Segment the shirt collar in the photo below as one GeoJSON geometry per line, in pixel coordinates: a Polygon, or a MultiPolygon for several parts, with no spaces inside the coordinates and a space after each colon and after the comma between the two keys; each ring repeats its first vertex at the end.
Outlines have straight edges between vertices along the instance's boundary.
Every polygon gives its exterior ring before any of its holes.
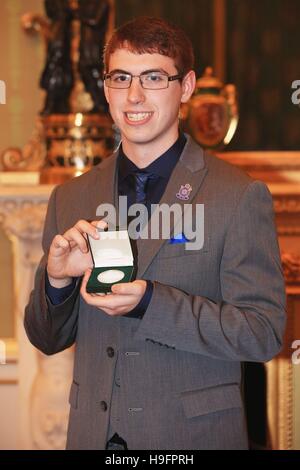
{"type": "MultiPolygon", "coordinates": [[[[154,160],[151,164],[144,168],[143,167],[143,172],[147,172],[159,177],[169,178],[175,166],[179,159],[186,141],[186,138],[183,133],[180,133],[178,138],[174,144],[165,152],[161,156],[154,160]]],[[[129,174],[136,172],[141,171],[125,154],[122,149],[122,145],[120,145],[119,150],[119,175],[118,173],[119,182],[124,180],[129,174]]]]}

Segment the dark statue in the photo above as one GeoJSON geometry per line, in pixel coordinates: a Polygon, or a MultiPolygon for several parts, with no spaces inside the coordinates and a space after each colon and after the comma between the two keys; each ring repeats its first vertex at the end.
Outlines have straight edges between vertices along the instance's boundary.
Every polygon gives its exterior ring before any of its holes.
{"type": "Polygon", "coordinates": [[[69,98],[71,90],[73,86],[73,78],[72,65],[70,51],[70,35],[71,31],[70,27],[72,16],[68,0],[45,0],[45,8],[47,15],[51,22],[47,48],[47,57],[46,64],[41,76],[40,83],[41,88],[47,92],[44,109],[41,114],[47,115],[54,113],[69,113],[69,98]]]}
{"type": "Polygon", "coordinates": [[[72,19],[80,20],[80,38],[78,71],[87,91],[90,93],[94,106],[90,112],[106,112],[107,108],[103,90],[103,72],[102,55],[109,18],[110,8],[109,0],[44,0],[46,13],[51,22],[48,36],[46,64],[40,80],[40,87],[46,91],[46,99],[41,115],[70,113],[69,99],[74,83],[74,74],[71,53],[71,29],[72,19]]]}
{"type": "Polygon", "coordinates": [[[107,1],[91,0],[79,0],[79,15],[81,22],[80,56],[79,61],[79,70],[81,77],[86,89],[90,94],[94,103],[94,111],[105,110],[107,106],[103,91],[103,71],[102,56],[109,17],[109,5],[107,1]]]}

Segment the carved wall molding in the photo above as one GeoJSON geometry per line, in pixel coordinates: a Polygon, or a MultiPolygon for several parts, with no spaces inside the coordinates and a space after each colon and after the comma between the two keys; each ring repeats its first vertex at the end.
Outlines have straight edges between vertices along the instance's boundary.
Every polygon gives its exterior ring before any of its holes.
{"type": "Polygon", "coordinates": [[[14,246],[17,240],[23,243],[23,249],[20,250],[18,262],[27,267],[28,267],[33,273],[40,258],[40,246],[33,242],[40,242],[47,208],[47,201],[39,201],[25,198],[13,199],[9,198],[6,200],[0,200],[0,222],[9,239],[11,240],[14,246]]]}
{"type": "MultiPolygon", "coordinates": [[[[232,152],[218,153],[219,157],[239,167],[248,172],[261,172],[266,173],[267,176],[273,173],[279,174],[282,172],[300,172],[300,151],[239,151],[237,152],[232,152]]],[[[270,181],[267,177],[264,181],[270,181]]]]}
{"type": "Polygon", "coordinates": [[[275,194],[273,198],[274,204],[274,209],[276,213],[288,213],[290,214],[299,213],[300,216],[300,197],[293,196],[285,197],[287,196],[282,196],[280,197],[276,195],[275,194]]]}
{"type": "Polygon", "coordinates": [[[2,223],[5,230],[15,236],[23,240],[39,240],[41,236],[43,228],[47,206],[47,202],[43,201],[38,203],[33,201],[23,201],[17,202],[12,200],[8,200],[1,204],[0,201],[0,222],[2,223]]]}
{"type": "Polygon", "coordinates": [[[49,196],[55,186],[51,185],[45,185],[41,186],[31,185],[27,186],[13,185],[0,186],[0,224],[7,224],[8,229],[11,228],[14,233],[20,230],[19,234],[21,238],[36,239],[41,235],[49,196]]]}
{"type": "Polygon", "coordinates": [[[46,156],[46,145],[43,125],[39,116],[36,120],[35,127],[29,140],[22,149],[14,147],[7,148],[2,153],[0,157],[0,163],[5,171],[31,171],[40,170],[44,163],[46,156]]]}
{"type": "Polygon", "coordinates": [[[300,236],[300,226],[289,226],[281,224],[277,224],[277,232],[279,236],[291,236],[289,237],[296,236],[300,236]]]}
{"type": "Polygon", "coordinates": [[[35,448],[43,450],[61,450],[65,449],[69,411],[68,406],[68,398],[71,380],[72,380],[73,356],[73,349],[70,349],[50,357],[39,352],[37,353],[38,367],[38,371],[32,386],[32,390],[30,407],[31,413],[31,427],[35,448]]]}
{"type": "Polygon", "coordinates": [[[294,284],[300,284],[300,257],[299,255],[291,254],[293,253],[282,252],[281,257],[283,269],[285,277],[287,283],[294,284]]]}
{"type": "Polygon", "coordinates": [[[277,232],[280,237],[300,237],[300,184],[276,184],[278,183],[269,185],[273,197],[274,211],[275,209],[277,232]]]}

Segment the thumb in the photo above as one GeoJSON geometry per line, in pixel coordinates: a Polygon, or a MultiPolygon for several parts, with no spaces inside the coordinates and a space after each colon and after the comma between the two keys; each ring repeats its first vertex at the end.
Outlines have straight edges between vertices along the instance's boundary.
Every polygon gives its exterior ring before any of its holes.
{"type": "Polygon", "coordinates": [[[84,274],[82,281],[81,288],[84,291],[86,291],[86,286],[89,279],[92,271],[91,269],[87,269],[84,274]]]}
{"type": "Polygon", "coordinates": [[[125,283],[120,283],[112,285],[111,290],[112,292],[116,294],[133,295],[140,295],[145,291],[146,285],[146,281],[142,280],[134,280],[136,281],[125,283]]]}
{"type": "Polygon", "coordinates": [[[111,288],[112,293],[117,294],[133,294],[135,293],[135,289],[132,287],[132,283],[120,283],[116,284],[113,284],[111,288]]]}

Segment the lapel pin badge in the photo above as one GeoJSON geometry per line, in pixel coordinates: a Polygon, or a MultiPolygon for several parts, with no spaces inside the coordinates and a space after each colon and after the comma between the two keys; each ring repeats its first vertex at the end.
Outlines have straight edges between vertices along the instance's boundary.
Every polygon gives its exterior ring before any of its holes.
{"type": "Polygon", "coordinates": [[[176,195],[177,198],[181,200],[188,200],[190,196],[191,190],[192,192],[192,187],[191,185],[187,183],[187,184],[181,186],[177,194],[176,195]]]}

